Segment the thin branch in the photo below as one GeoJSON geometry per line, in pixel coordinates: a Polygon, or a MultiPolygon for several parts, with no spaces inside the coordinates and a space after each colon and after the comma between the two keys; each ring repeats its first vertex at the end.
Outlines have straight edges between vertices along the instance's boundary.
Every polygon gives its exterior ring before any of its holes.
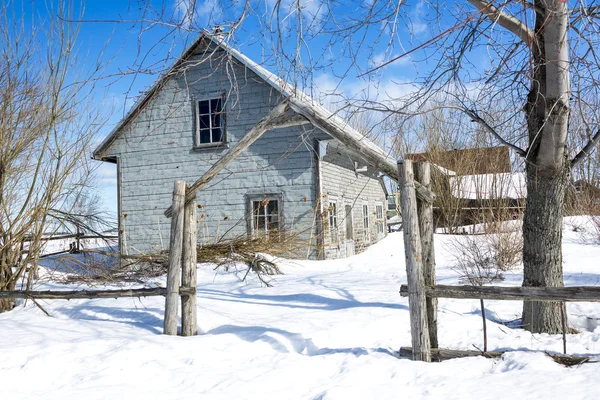
{"type": "Polygon", "coordinates": [[[600,140],[600,129],[599,129],[592,138],[590,138],[588,142],[580,152],[572,159],[571,164],[571,168],[574,168],[588,156],[598,144],[600,140]]]}
{"type": "Polygon", "coordinates": [[[442,106],[438,106],[422,111],[417,111],[405,112],[388,108],[379,108],[375,107],[359,106],[361,109],[383,112],[387,112],[395,114],[414,117],[413,116],[423,115],[436,110],[443,109],[454,109],[462,112],[469,116],[473,121],[478,123],[493,136],[504,145],[512,149],[520,156],[526,158],[527,152],[521,148],[507,141],[491,126],[473,110],[458,106],[452,105],[444,105],[442,106]]]}
{"type": "Polygon", "coordinates": [[[474,122],[476,122],[483,126],[487,131],[491,134],[503,144],[509,147],[522,157],[527,157],[527,152],[519,147],[507,141],[492,127],[482,118],[474,111],[460,107],[453,107],[463,112],[472,118],[474,122]]]}

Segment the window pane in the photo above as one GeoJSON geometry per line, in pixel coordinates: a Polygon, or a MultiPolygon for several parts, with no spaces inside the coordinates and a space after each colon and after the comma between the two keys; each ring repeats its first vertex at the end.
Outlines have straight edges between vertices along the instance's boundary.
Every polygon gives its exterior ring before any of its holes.
{"type": "Polygon", "coordinates": [[[264,207],[261,203],[263,202],[259,201],[254,201],[253,204],[254,215],[256,216],[260,215],[264,216],[264,207]]]}
{"type": "Polygon", "coordinates": [[[221,114],[212,114],[212,126],[213,128],[222,126],[221,125],[221,114]]]}
{"type": "Polygon", "coordinates": [[[268,225],[268,230],[271,231],[278,230],[279,228],[279,220],[277,215],[272,215],[268,217],[269,224],[268,225]]]}
{"type": "Polygon", "coordinates": [[[222,141],[222,133],[221,128],[213,128],[212,131],[212,141],[213,143],[217,143],[222,141]]]}
{"type": "Polygon", "coordinates": [[[253,217],[254,215],[253,221],[254,229],[255,233],[260,234],[263,229],[264,231],[265,224],[264,207],[260,201],[253,201],[253,217]]]}
{"type": "Polygon", "coordinates": [[[206,129],[210,128],[210,117],[207,113],[206,115],[200,115],[199,119],[200,123],[200,125],[199,129],[206,129]]]}
{"type": "Polygon", "coordinates": [[[270,200],[267,206],[267,210],[268,214],[277,214],[278,212],[278,201],[276,200],[270,200]]]}
{"type": "Polygon", "coordinates": [[[214,113],[220,112],[222,107],[221,103],[221,99],[219,98],[220,99],[215,99],[211,100],[211,111],[214,113]]]}
{"type": "Polygon", "coordinates": [[[210,130],[208,129],[202,129],[201,128],[199,138],[200,136],[200,143],[204,144],[205,143],[210,143],[210,130]]]}
{"type": "Polygon", "coordinates": [[[210,102],[207,100],[202,100],[204,101],[199,101],[199,114],[209,114],[210,110],[209,106],[210,102]]]}

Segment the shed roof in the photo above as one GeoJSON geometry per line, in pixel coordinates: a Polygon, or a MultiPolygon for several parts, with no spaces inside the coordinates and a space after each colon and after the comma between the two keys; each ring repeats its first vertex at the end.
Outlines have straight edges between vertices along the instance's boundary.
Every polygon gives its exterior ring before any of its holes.
{"type": "Polygon", "coordinates": [[[458,150],[440,151],[410,154],[406,154],[406,158],[415,161],[429,161],[437,165],[447,171],[454,172],[447,175],[474,175],[511,173],[511,168],[510,151],[508,146],[495,146],[497,147],[479,148],[470,148],[458,150]]]}

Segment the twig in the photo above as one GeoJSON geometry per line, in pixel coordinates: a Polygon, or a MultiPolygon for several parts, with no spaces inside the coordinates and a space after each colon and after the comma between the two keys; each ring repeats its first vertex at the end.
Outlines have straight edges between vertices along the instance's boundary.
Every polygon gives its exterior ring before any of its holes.
{"type": "Polygon", "coordinates": [[[30,298],[35,305],[43,312],[47,315],[45,316],[51,317],[51,315],[37,302],[34,298],[30,298]]]}
{"type": "Polygon", "coordinates": [[[567,354],[566,332],[566,312],[565,310],[566,306],[564,302],[562,302],[561,307],[562,330],[563,344],[563,354],[567,354]]]}
{"type": "Polygon", "coordinates": [[[487,332],[486,317],[484,305],[484,300],[480,298],[481,312],[483,323],[483,330],[484,348],[483,352],[487,352],[487,332]]]}

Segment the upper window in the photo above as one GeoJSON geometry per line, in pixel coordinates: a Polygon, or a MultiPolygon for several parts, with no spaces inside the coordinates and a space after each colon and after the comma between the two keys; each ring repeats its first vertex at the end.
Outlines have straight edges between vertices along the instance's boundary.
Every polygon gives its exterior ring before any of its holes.
{"type": "Polygon", "coordinates": [[[201,100],[196,103],[196,121],[195,146],[200,146],[204,145],[217,144],[223,142],[223,132],[224,122],[223,103],[221,98],[215,98],[217,99],[201,100]]]}

